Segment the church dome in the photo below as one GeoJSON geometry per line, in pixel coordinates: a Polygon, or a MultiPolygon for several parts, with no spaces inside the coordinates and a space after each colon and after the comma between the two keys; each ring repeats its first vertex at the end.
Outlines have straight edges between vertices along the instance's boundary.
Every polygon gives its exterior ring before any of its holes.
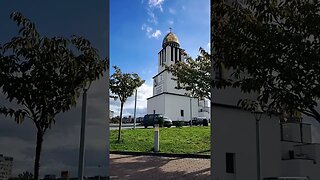
{"type": "Polygon", "coordinates": [[[178,38],[175,34],[170,31],[164,38],[163,41],[162,47],[164,48],[168,45],[174,46],[176,47],[180,47],[178,38]]]}

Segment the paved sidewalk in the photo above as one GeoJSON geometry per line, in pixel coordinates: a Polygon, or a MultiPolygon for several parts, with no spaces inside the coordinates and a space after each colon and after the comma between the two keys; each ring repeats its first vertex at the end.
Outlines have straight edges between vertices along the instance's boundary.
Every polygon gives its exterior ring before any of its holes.
{"type": "Polygon", "coordinates": [[[171,157],[147,156],[120,155],[116,154],[110,154],[110,171],[111,179],[116,179],[149,180],[199,180],[210,180],[210,159],[183,158],[171,157]]]}

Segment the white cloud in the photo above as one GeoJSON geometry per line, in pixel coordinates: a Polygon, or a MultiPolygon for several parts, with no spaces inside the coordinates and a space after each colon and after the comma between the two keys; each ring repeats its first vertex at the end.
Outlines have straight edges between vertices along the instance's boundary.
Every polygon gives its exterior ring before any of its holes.
{"type": "Polygon", "coordinates": [[[169,8],[169,13],[174,14],[176,14],[176,10],[172,8],[169,8]]]}
{"type": "Polygon", "coordinates": [[[145,30],[147,26],[146,24],[143,24],[141,28],[141,30],[145,30]]]}
{"type": "Polygon", "coordinates": [[[162,34],[160,30],[159,29],[155,30],[153,30],[153,28],[145,24],[143,24],[141,28],[141,30],[146,31],[146,36],[147,34],[148,38],[153,38],[158,39],[161,35],[162,34]]]}
{"type": "MultiPolygon", "coordinates": [[[[150,82],[150,84],[145,83],[140,87],[138,88],[137,101],[137,111],[140,112],[141,112],[141,114],[137,113],[137,116],[144,116],[142,115],[146,114],[147,102],[147,98],[151,97],[153,92],[153,87],[150,82]]],[[[124,105],[123,116],[129,116],[129,115],[133,116],[134,103],[135,99],[135,95],[131,96],[133,97],[129,97],[124,105]]],[[[118,99],[117,101],[109,100],[114,102],[110,102],[110,110],[114,111],[114,115],[116,116],[120,115],[120,103],[118,99]]]]}
{"type": "Polygon", "coordinates": [[[148,3],[150,8],[159,8],[161,12],[163,12],[163,8],[162,5],[164,2],[164,0],[149,0],[148,3]]]}
{"type": "Polygon", "coordinates": [[[149,16],[148,21],[148,22],[156,24],[158,23],[157,18],[152,10],[148,9],[147,12],[149,16]]]}
{"type": "Polygon", "coordinates": [[[210,41],[207,45],[207,51],[210,51],[211,43],[210,45],[210,41]]]}
{"type": "Polygon", "coordinates": [[[151,27],[147,27],[146,31],[147,31],[148,34],[151,34],[152,32],[152,28],[151,27]]]}
{"type": "Polygon", "coordinates": [[[156,30],[155,32],[151,34],[151,37],[153,37],[157,39],[160,37],[161,33],[161,31],[160,30],[156,30]]]}
{"type": "Polygon", "coordinates": [[[163,12],[163,8],[162,5],[164,2],[164,0],[149,0],[148,2],[147,13],[149,17],[148,20],[149,23],[152,23],[157,24],[158,23],[157,18],[153,10],[156,8],[160,9],[161,12],[163,12]]]}
{"type": "Polygon", "coordinates": [[[172,20],[170,20],[168,21],[169,25],[173,25],[174,23],[174,21],[172,20]]]}
{"type": "MultiPolygon", "coordinates": [[[[158,20],[156,14],[155,15],[154,9],[160,9],[161,12],[163,12],[163,4],[165,0],[148,0],[148,5],[146,9],[147,9],[148,18],[147,20],[148,22],[147,24],[143,24],[141,28],[144,31],[146,31],[146,34],[148,38],[153,38],[158,39],[161,35],[162,34],[160,30],[155,28],[153,29],[151,26],[150,28],[150,24],[157,25],[158,24],[158,20]]],[[[172,8],[170,11],[174,11],[172,8]]]]}

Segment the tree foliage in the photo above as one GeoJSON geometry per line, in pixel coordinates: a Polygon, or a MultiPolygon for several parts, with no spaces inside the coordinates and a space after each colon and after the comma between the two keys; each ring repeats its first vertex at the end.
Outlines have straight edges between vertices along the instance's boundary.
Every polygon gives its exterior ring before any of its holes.
{"type": "Polygon", "coordinates": [[[111,92],[115,94],[118,99],[119,99],[121,104],[120,115],[120,119],[118,137],[118,142],[120,142],[121,136],[122,115],[122,113],[124,104],[130,96],[132,96],[135,90],[142,85],[145,81],[140,78],[138,74],[134,73],[122,73],[121,69],[116,66],[112,66],[115,70],[115,72],[111,75],[110,80],[110,88],[111,92]]]}
{"type": "Polygon", "coordinates": [[[188,95],[202,99],[205,98],[211,99],[210,92],[210,82],[211,84],[210,73],[211,65],[210,56],[204,49],[200,48],[200,55],[194,59],[190,56],[186,58],[186,61],[180,61],[167,67],[172,74],[174,79],[177,83],[177,89],[183,89],[187,90],[187,95],[188,95]]]}
{"type": "Polygon", "coordinates": [[[0,106],[0,113],[6,116],[14,117],[15,121],[20,124],[26,119],[32,120],[37,129],[37,138],[36,155],[34,169],[34,177],[38,180],[40,155],[44,133],[55,123],[55,116],[59,113],[68,111],[73,106],[75,106],[80,93],[86,82],[90,82],[98,79],[107,68],[107,59],[101,60],[96,49],[93,48],[88,40],[82,37],[74,36],[70,38],[56,37],[49,38],[40,35],[35,26],[31,21],[20,13],[15,12],[9,17],[18,24],[19,30],[18,35],[0,47],[0,87],[2,92],[9,101],[11,106],[0,106]],[[19,105],[17,109],[16,103],[19,105]]]}
{"type": "Polygon", "coordinates": [[[215,2],[214,6],[213,41],[213,57],[216,67],[222,64],[229,70],[233,71],[230,76],[221,81],[214,81],[213,86],[227,87],[230,86],[239,88],[244,92],[258,92],[259,96],[251,101],[245,101],[261,105],[265,111],[272,113],[285,113],[292,114],[297,111],[314,118],[320,122],[320,115],[316,108],[320,93],[320,10],[320,2],[316,0],[259,0],[255,1],[241,0],[228,4],[221,1],[215,2]]]}
{"type": "MultiPolygon", "coordinates": [[[[316,0],[261,0],[253,1],[245,0],[233,1],[233,3],[227,3],[223,0],[213,1],[212,20],[212,55],[202,51],[205,56],[207,61],[212,57],[213,62],[212,64],[216,74],[223,74],[222,78],[215,78],[211,80],[211,87],[221,89],[229,87],[238,88],[245,93],[258,93],[257,99],[243,99],[239,101],[239,106],[252,110],[258,106],[261,106],[263,110],[271,114],[278,114],[290,116],[299,112],[314,118],[320,122],[320,113],[316,110],[320,94],[320,23],[320,2],[316,0]]],[[[208,62],[189,59],[186,63],[182,62],[175,65],[170,69],[177,78],[178,83],[178,87],[191,91],[193,95],[200,96],[205,94],[209,96],[209,89],[197,87],[206,87],[210,83],[209,68],[203,69],[203,65],[210,67],[208,62]]]]}

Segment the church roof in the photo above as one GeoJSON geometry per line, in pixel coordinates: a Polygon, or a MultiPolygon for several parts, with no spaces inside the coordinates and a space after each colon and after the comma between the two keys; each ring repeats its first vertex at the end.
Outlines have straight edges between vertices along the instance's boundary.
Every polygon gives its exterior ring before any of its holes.
{"type": "Polygon", "coordinates": [[[162,47],[164,48],[168,45],[179,47],[179,45],[180,47],[178,38],[170,29],[170,32],[165,36],[163,40],[162,47]]]}

